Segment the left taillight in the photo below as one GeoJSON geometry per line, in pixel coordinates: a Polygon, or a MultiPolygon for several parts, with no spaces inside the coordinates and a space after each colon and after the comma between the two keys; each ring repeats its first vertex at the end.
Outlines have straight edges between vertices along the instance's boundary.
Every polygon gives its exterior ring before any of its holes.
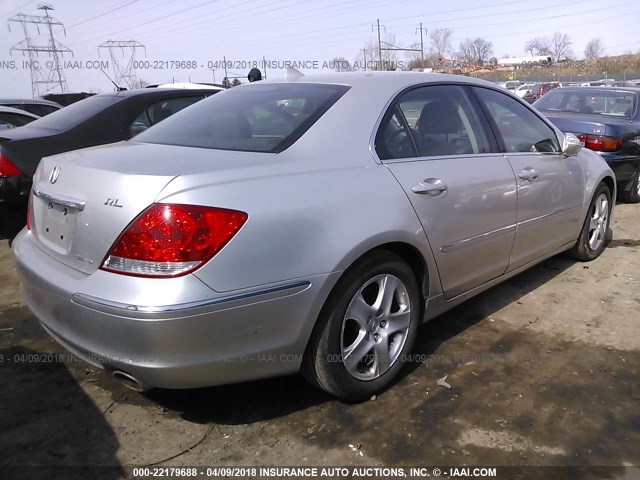
{"type": "Polygon", "coordinates": [[[101,269],[127,275],[151,277],[174,277],[192,272],[207,262],[231,240],[249,218],[246,212],[205,206],[166,204],[153,204],[134,219],[114,243],[102,264],[101,269]]]}
{"type": "Polygon", "coordinates": [[[8,177],[17,176],[22,174],[21,170],[17,168],[9,158],[5,155],[0,152],[0,177],[8,177]]]}
{"type": "Polygon", "coordinates": [[[586,148],[597,151],[614,152],[619,150],[623,147],[621,138],[598,135],[582,134],[577,136],[581,142],[583,142],[586,148]]]}

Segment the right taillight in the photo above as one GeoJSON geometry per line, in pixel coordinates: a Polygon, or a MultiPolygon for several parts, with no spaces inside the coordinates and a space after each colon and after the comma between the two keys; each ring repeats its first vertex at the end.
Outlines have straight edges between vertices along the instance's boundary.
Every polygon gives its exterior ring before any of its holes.
{"type": "Polygon", "coordinates": [[[21,175],[22,173],[9,159],[8,157],[0,153],[0,177],[8,177],[21,175]]]}
{"type": "Polygon", "coordinates": [[[28,230],[32,230],[33,215],[32,211],[33,205],[33,199],[32,201],[33,194],[34,193],[30,192],[28,202],[26,225],[28,230]]]}
{"type": "Polygon", "coordinates": [[[246,222],[248,215],[244,212],[233,210],[192,205],[153,204],[139,215],[123,232],[111,248],[101,267],[104,270],[128,275],[154,277],[173,277],[190,273],[204,264],[223,248],[246,222]]]}
{"type": "Polygon", "coordinates": [[[578,137],[580,141],[584,143],[585,147],[597,151],[613,152],[622,149],[622,142],[621,138],[598,135],[580,134],[578,137]]]}

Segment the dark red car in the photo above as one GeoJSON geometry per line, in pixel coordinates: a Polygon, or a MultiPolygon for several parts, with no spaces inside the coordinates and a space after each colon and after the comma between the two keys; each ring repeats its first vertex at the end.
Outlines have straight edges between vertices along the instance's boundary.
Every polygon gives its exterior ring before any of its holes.
{"type": "Polygon", "coordinates": [[[532,103],[541,97],[546,93],[553,89],[558,88],[561,84],[558,82],[544,82],[542,83],[538,83],[533,86],[530,92],[529,92],[523,96],[523,99],[529,103],[532,103]]]}

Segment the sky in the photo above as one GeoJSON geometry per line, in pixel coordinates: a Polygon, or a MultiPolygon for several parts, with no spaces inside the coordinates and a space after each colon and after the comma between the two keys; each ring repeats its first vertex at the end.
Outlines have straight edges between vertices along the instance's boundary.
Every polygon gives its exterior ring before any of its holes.
{"type": "MultiPolygon", "coordinates": [[[[146,46],[135,50],[138,66],[136,76],[150,83],[181,81],[221,82],[224,76],[223,59],[228,62],[227,75],[245,78],[252,64],[265,59],[279,67],[284,61],[298,62],[303,72],[329,71],[332,58],[341,57],[353,62],[366,43],[377,42],[376,22],[380,20],[382,40],[395,36],[395,46],[407,48],[420,40],[420,22],[422,24],[425,48],[428,44],[428,33],[437,28],[450,28],[454,50],[466,38],[481,37],[492,42],[495,57],[525,56],[524,45],[530,39],[559,32],[569,34],[575,58],[582,58],[586,43],[595,37],[600,39],[608,56],[640,51],[640,32],[637,26],[640,4],[637,0],[490,0],[484,2],[467,0],[431,1],[399,0],[47,0],[54,9],[49,14],[65,26],[53,26],[54,37],[74,53],[64,55],[65,65],[64,72],[70,91],[110,92],[113,85],[99,68],[109,62],[105,72],[114,78],[113,63],[109,50],[97,47],[108,40],[121,41],[135,40],[146,46]]],[[[25,39],[22,24],[8,21],[19,14],[42,15],[41,0],[0,0],[0,22],[6,25],[0,29],[0,96],[32,97],[30,70],[23,62],[29,58],[11,48],[25,39]]],[[[34,44],[47,44],[48,32],[44,26],[28,25],[28,32],[34,44]]],[[[118,64],[126,64],[130,50],[114,50],[118,64]]],[[[267,68],[268,78],[282,77],[284,70],[267,68]]],[[[51,58],[42,52],[37,60],[44,63],[51,58]]],[[[406,54],[399,54],[396,60],[407,62],[406,54]]]]}

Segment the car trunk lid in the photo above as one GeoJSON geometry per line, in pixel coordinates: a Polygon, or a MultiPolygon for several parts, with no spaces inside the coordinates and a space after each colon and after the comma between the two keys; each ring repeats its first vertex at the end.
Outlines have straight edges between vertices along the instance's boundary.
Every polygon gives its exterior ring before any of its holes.
{"type": "MultiPolygon", "coordinates": [[[[44,158],[34,178],[32,201],[32,231],[40,248],[66,265],[88,274],[92,273],[100,267],[110,248],[125,229],[141,212],[155,202],[171,201],[172,196],[203,184],[234,183],[246,178],[271,176],[279,163],[271,153],[239,152],[132,142],[122,142],[117,144],[95,147],[44,158]],[[265,156],[275,161],[265,162],[265,156]]],[[[188,203],[189,195],[177,201],[188,203]]],[[[207,202],[201,198],[196,203],[207,202]]]]}

